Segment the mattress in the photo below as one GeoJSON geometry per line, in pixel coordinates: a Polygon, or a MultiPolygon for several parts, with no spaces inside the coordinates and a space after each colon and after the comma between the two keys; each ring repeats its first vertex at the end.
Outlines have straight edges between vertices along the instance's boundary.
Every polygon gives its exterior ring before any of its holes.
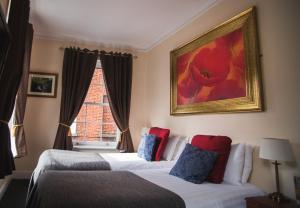
{"type": "Polygon", "coordinates": [[[243,185],[232,185],[224,183],[220,184],[205,183],[201,184],[194,184],[190,182],[185,181],[179,178],[168,174],[170,172],[170,168],[160,168],[162,169],[134,170],[130,171],[137,175],[151,182],[169,190],[175,193],[181,197],[184,201],[187,208],[242,208],[246,207],[245,197],[258,196],[265,195],[265,193],[257,187],[253,185],[248,183],[243,185]]]}

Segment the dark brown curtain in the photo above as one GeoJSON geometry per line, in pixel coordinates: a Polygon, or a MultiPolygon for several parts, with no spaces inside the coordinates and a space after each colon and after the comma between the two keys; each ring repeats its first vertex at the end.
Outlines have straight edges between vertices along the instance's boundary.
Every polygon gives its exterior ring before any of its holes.
{"type": "Polygon", "coordinates": [[[130,132],[129,127],[130,104],[131,100],[132,73],[132,54],[111,53],[107,53],[101,50],[100,56],[104,77],[109,102],[113,117],[118,127],[121,131],[121,139],[119,143],[117,148],[126,152],[133,152],[134,150],[130,132]]]}
{"type": "Polygon", "coordinates": [[[10,37],[8,27],[6,21],[6,19],[2,10],[1,5],[0,8],[0,77],[4,68],[4,64],[6,61],[8,49],[9,49],[11,40],[10,37]]]}
{"type": "Polygon", "coordinates": [[[64,56],[62,78],[62,92],[60,114],[60,118],[57,132],[53,148],[57,149],[72,150],[73,147],[71,135],[69,134],[70,130],[70,126],[78,114],[80,110],[86,96],[95,69],[98,56],[98,51],[90,51],[86,49],[84,50],[72,48],[66,48],[64,52],[64,56]]]}
{"type": "Polygon", "coordinates": [[[22,75],[23,69],[23,62],[25,43],[25,39],[29,15],[29,0],[11,0],[10,7],[10,11],[9,16],[8,25],[11,35],[12,43],[7,55],[7,60],[0,78],[0,179],[12,173],[15,168],[12,154],[11,149],[10,132],[8,126],[8,122],[12,114],[14,108],[15,100],[18,89],[22,75]]]}
{"type": "Polygon", "coordinates": [[[28,82],[30,63],[32,45],[33,33],[33,28],[32,24],[28,24],[26,33],[25,50],[24,57],[23,70],[23,74],[21,80],[21,81],[17,95],[15,106],[14,121],[13,129],[13,133],[15,137],[15,142],[17,154],[16,157],[23,157],[27,155],[26,141],[25,137],[25,133],[23,123],[25,113],[27,98],[27,92],[28,82]]]}

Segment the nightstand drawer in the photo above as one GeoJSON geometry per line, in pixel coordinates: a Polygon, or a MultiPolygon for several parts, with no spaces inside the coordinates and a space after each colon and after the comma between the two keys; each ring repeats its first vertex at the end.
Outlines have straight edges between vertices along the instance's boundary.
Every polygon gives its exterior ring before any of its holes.
{"type": "Polygon", "coordinates": [[[254,200],[247,200],[246,198],[246,202],[247,208],[261,208],[265,207],[267,206],[263,205],[260,203],[254,200]]]}
{"type": "Polygon", "coordinates": [[[259,197],[249,197],[245,199],[246,201],[247,208],[300,208],[300,206],[296,204],[297,203],[291,200],[284,202],[279,204],[271,200],[269,197],[265,196],[261,196],[259,197]]]}

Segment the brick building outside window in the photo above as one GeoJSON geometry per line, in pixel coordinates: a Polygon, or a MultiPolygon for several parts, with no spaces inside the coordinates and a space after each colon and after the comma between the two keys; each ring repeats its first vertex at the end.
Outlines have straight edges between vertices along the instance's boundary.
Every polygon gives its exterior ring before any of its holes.
{"type": "Polygon", "coordinates": [[[85,100],[77,117],[71,127],[73,142],[76,145],[94,145],[116,147],[118,139],[119,131],[114,121],[110,108],[104,83],[103,77],[103,73],[101,68],[96,68],[85,100]]]}

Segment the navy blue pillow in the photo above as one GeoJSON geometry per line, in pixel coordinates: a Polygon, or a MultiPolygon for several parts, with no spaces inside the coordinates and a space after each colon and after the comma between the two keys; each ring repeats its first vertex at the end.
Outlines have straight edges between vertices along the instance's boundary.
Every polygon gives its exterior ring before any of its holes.
{"type": "Polygon", "coordinates": [[[171,169],[170,174],[183,179],[190,182],[194,183],[199,184],[204,182],[208,176],[214,165],[215,160],[217,159],[218,153],[216,152],[202,150],[189,144],[186,144],[185,148],[173,168],[171,169]]]}
{"type": "Polygon", "coordinates": [[[157,141],[157,139],[155,135],[149,134],[148,134],[145,139],[144,155],[144,159],[148,161],[151,161],[153,157],[154,154],[157,141]]]}

